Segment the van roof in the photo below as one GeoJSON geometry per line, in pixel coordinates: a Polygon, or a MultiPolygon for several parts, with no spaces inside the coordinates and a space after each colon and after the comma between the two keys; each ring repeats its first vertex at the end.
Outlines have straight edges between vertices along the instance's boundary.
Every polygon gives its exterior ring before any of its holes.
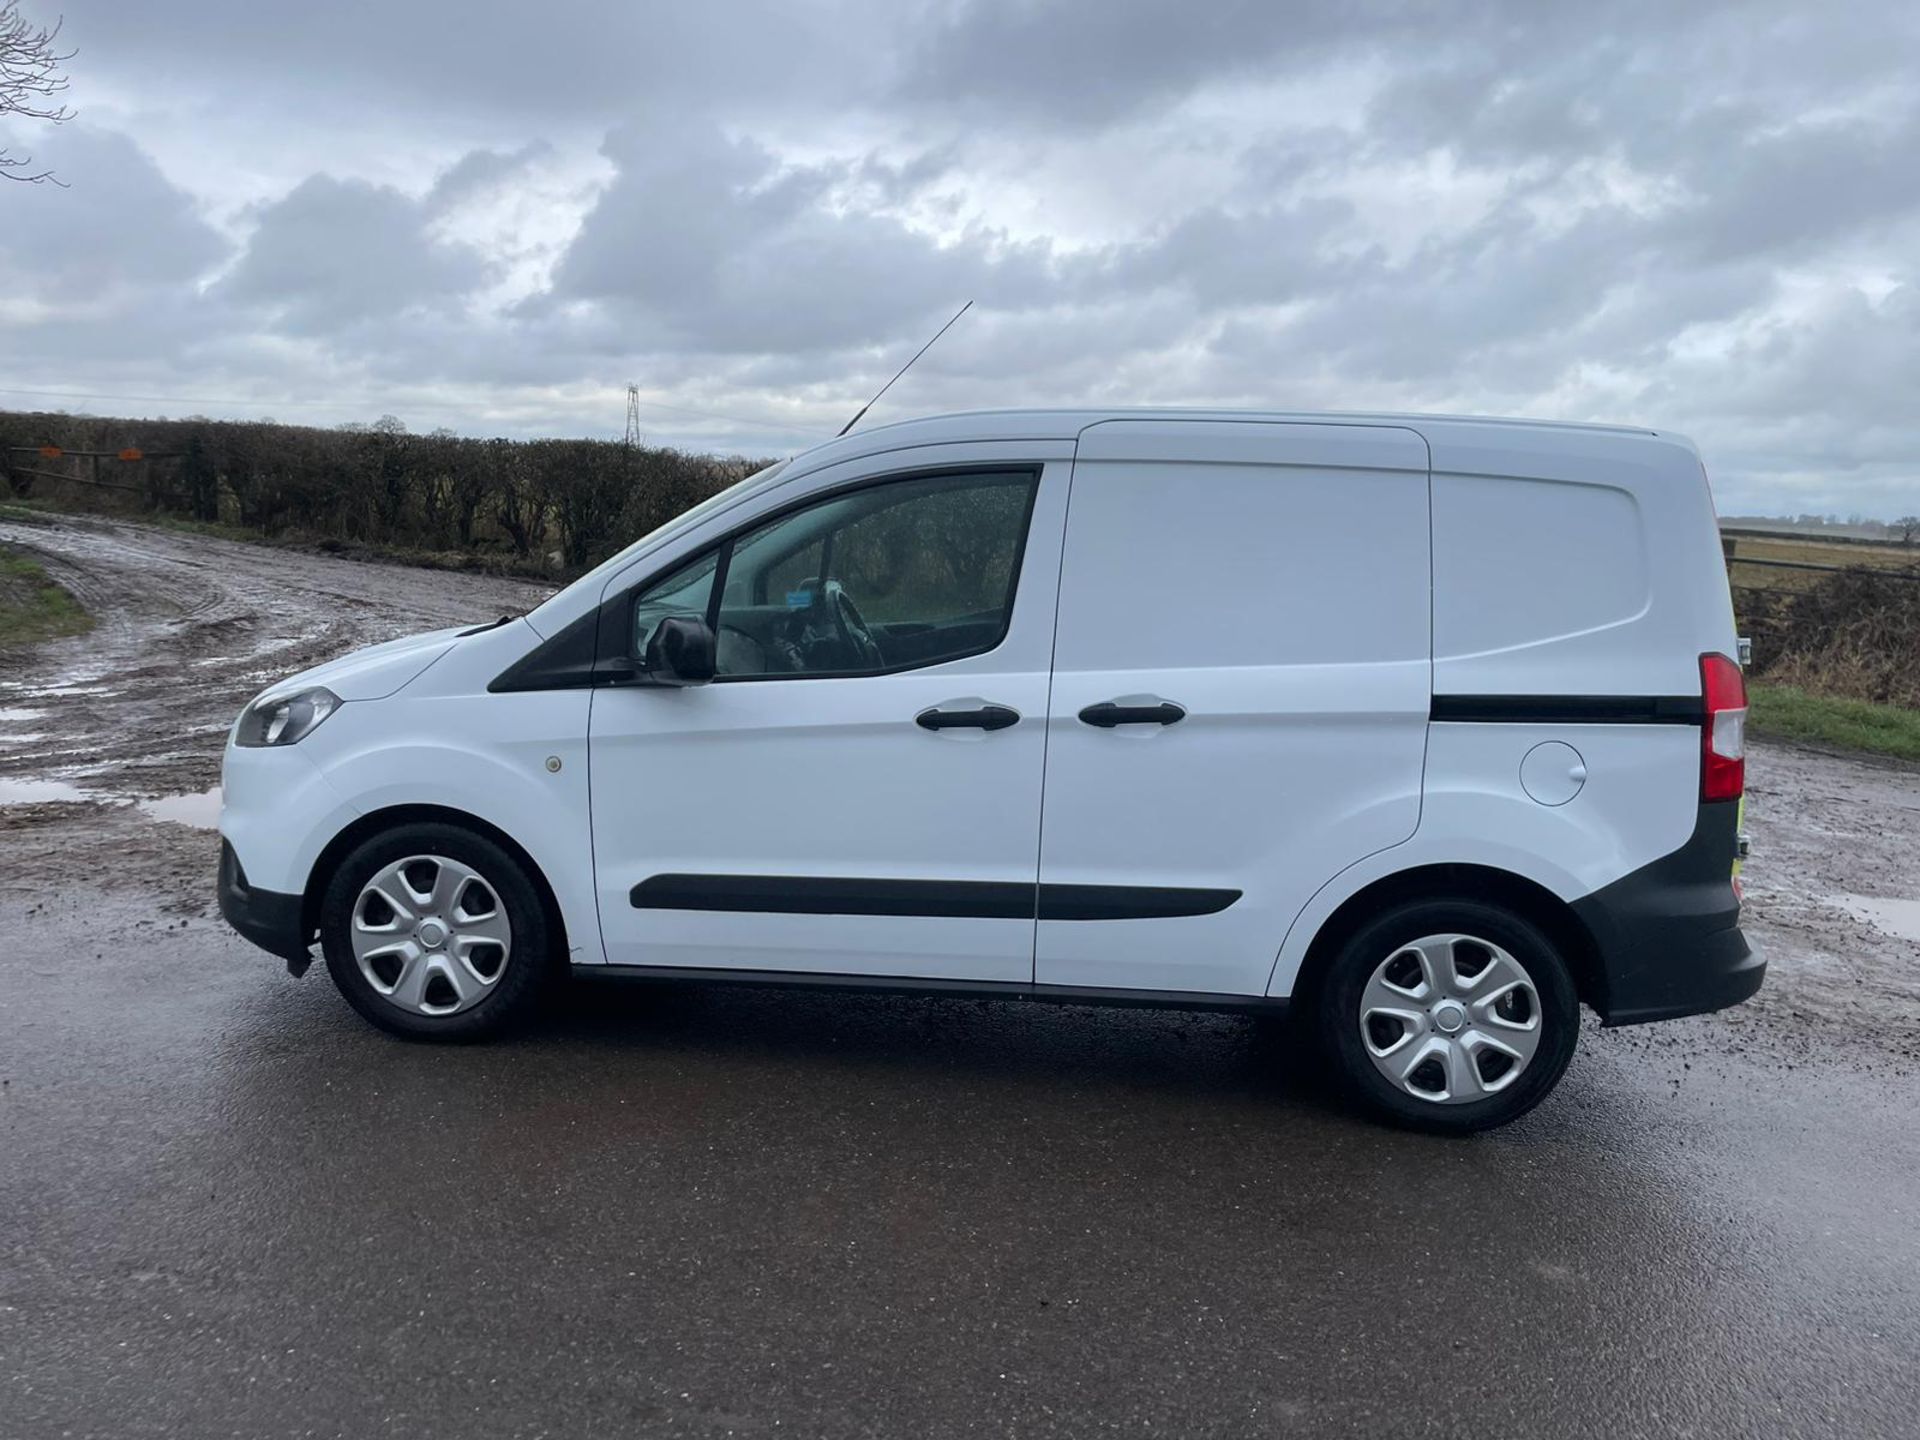
{"type": "Polygon", "coordinates": [[[1432,436],[1435,431],[1471,429],[1486,437],[1488,431],[1523,432],[1562,431],[1582,434],[1649,437],[1659,435],[1691,445],[1681,437],[1642,426],[1609,425],[1554,420],[1385,412],[1314,412],[1226,408],[1120,407],[1080,408],[991,409],[946,413],[877,425],[805,450],[808,471],[821,463],[910,446],[962,440],[1071,440],[1088,426],[1106,420],[1218,420],[1351,423],[1402,425],[1432,436]]]}
{"type": "MultiPolygon", "coordinates": [[[[1672,475],[1676,460],[1704,481],[1697,449],[1683,436],[1642,427],[1608,426],[1547,420],[1359,412],[1307,412],[1224,408],[1118,407],[1001,409],[939,414],[876,426],[833,438],[767,467],[643,536],[540,606],[527,621],[547,636],[595,604],[606,579],[720,508],[724,510],[836,464],[925,447],[995,441],[1070,447],[1086,427],[1108,420],[1222,420],[1400,426],[1416,431],[1427,440],[1432,471],[1495,477],[1540,478],[1551,474],[1609,484],[1629,483],[1633,473],[1672,475]],[[1621,462],[1651,449],[1671,451],[1654,471],[1621,462]]],[[[1052,451],[1055,460],[1073,451],[1052,451]]]]}

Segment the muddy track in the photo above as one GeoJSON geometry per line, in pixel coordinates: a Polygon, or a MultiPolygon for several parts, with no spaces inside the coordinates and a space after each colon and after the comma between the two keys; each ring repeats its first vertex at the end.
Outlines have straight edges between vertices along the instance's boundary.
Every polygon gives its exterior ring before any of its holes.
{"type": "Polygon", "coordinates": [[[1879,1051],[1910,1069],[1920,1068],[1920,768],[1787,745],[1759,744],[1749,758],[1747,816],[1755,852],[1746,869],[1746,923],[1769,957],[1768,983],[1753,1002],[1726,1013],[1725,1024],[1794,1036],[1815,1052],[1879,1051]]]}
{"type": "Polygon", "coordinates": [[[51,516],[46,523],[0,519],[0,542],[32,554],[97,620],[92,633],[0,659],[0,774],[62,781],[88,791],[101,787],[116,795],[151,796],[205,790],[216,782],[222,737],[245,699],[278,678],[364,645],[414,632],[529,609],[550,591],[524,582],[355,561],[214,539],[126,522],[51,516]]]}

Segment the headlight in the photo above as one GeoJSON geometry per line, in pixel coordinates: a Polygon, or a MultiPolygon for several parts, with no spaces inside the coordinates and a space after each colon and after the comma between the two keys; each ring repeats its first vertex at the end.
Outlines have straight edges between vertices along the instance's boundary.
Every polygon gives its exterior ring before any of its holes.
{"type": "Polygon", "coordinates": [[[242,715],[235,730],[234,743],[244,747],[263,747],[295,744],[316,729],[342,702],[330,691],[320,686],[285,695],[266,698],[255,702],[242,715]]]}

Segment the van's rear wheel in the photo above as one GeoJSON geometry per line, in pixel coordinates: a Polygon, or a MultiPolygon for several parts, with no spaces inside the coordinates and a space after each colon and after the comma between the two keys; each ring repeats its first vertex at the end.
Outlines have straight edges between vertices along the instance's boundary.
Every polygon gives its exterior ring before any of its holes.
{"type": "Polygon", "coordinates": [[[1351,1091],[1376,1113],[1411,1127],[1449,1133],[1476,1131],[1507,1123],[1534,1107],[1560,1080],[1571,1058],[1578,1032],[1578,1000],[1567,964],[1537,927],[1511,912],[1480,902],[1423,901],[1402,905],[1366,925],[1343,946],[1320,988],[1318,1021],[1324,1046],[1351,1091]]]}
{"type": "Polygon", "coordinates": [[[522,865],[490,839],[452,824],[421,823],[402,826],[362,842],[336,869],[322,898],[320,924],[323,953],[336,987],[363,1017],[391,1033],[420,1038],[475,1039],[494,1034],[526,1018],[549,972],[547,920],[536,888],[522,865]]]}

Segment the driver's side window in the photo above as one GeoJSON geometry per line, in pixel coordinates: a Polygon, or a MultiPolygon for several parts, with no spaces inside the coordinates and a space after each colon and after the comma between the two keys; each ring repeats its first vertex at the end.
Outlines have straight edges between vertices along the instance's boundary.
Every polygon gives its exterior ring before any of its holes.
{"type": "Polygon", "coordinates": [[[993,649],[1006,634],[1038,474],[1025,472],[920,477],[868,486],[834,495],[741,534],[637,598],[637,639],[666,611],[661,602],[681,601],[678,613],[708,614],[715,623],[718,679],[741,679],[868,674],[940,663],[993,649]],[[710,605],[715,569],[722,579],[718,606],[710,605]]]}

